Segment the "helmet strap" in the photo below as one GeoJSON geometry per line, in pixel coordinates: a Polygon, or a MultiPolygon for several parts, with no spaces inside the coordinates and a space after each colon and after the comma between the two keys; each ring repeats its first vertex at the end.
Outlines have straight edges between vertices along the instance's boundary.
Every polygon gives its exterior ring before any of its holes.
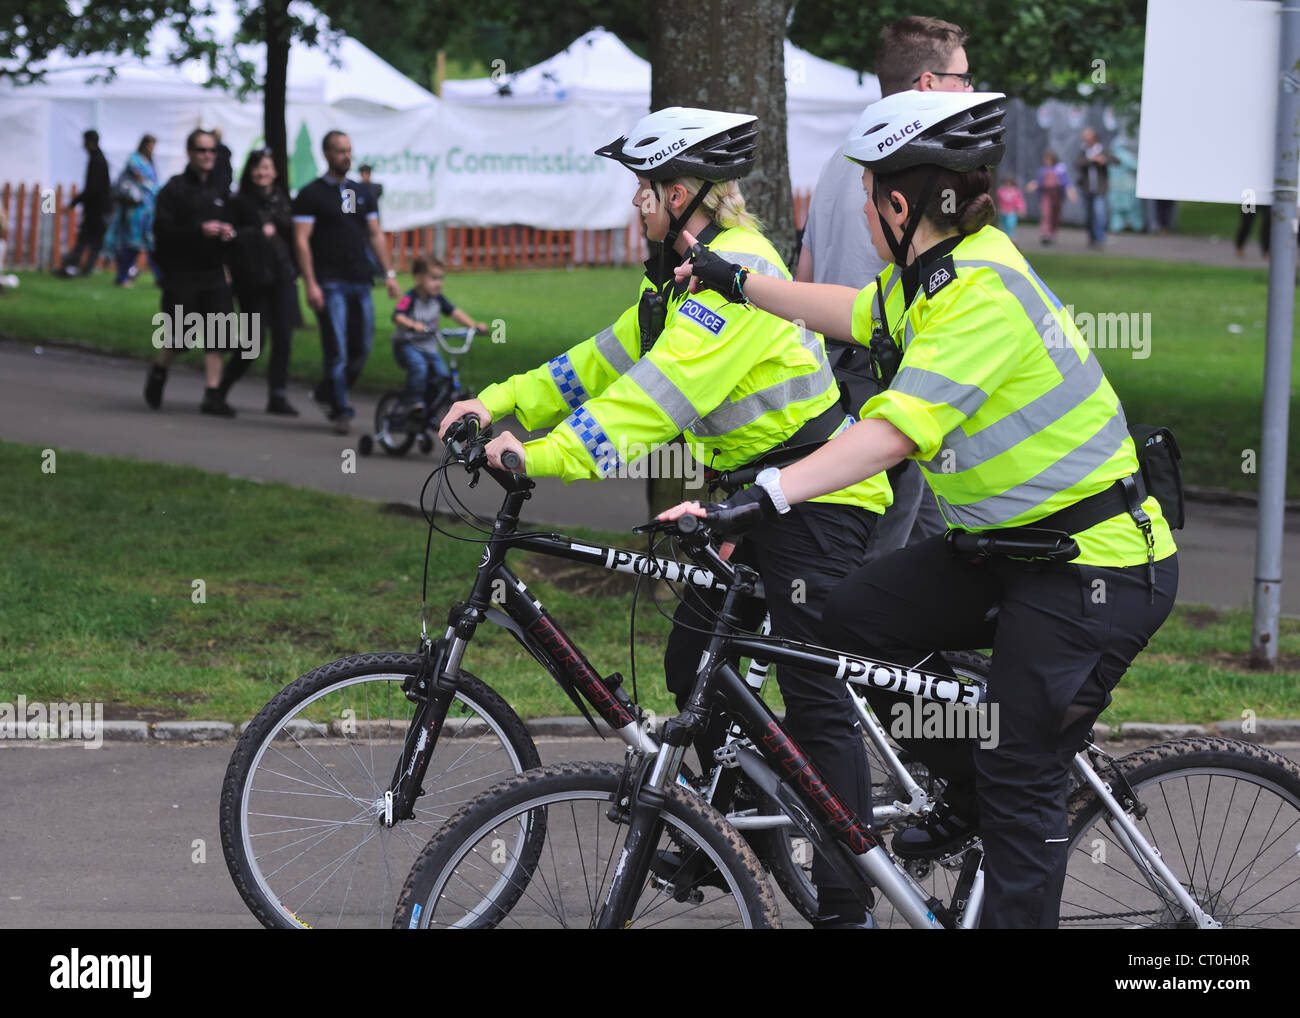
{"type": "Polygon", "coordinates": [[[666,260],[681,231],[694,213],[699,207],[713,186],[712,182],[706,180],[681,215],[675,217],[668,211],[667,204],[659,194],[657,182],[650,182],[656,197],[661,203],[669,216],[669,228],[662,243],[659,256],[659,275],[662,280],[666,278],[666,260]]]}
{"type": "MultiPolygon", "coordinates": [[[[882,230],[895,262],[901,268],[907,266],[907,250],[922,219],[924,210],[928,205],[943,169],[932,166],[923,181],[916,203],[909,208],[909,214],[900,238],[895,238],[892,227],[888,227],[882,222],[882,230]]],[[[877,201],[878,178],[873,178],[872,202],[877,201]]]]}

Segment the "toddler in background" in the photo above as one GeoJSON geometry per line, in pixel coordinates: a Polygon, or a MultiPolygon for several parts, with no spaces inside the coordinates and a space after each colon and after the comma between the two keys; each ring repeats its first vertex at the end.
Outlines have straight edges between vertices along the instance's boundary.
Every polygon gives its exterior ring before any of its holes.
{"type": "Polygon", "coordinates": [[[397,327],[392,339],[394,357],[407,373],[404,400],[409,411],[425,409],[427,395],[450,375],[440,353],[436,336],[441,316],[445,315],[462,325],[486,332],[488,327],[454,306],[442,293],[445,270],[443,263],[433,257],[416,257],[412,266],[415,286],[400,298],[391,318],[397,327]]]}
{"type": "Polygon", "coordinates": [[[1015,176],[1008,174],[1003,174],[997,190],[997,203],[1001,230],[1014,239],[1015,230],[1020,216],[1026,214],[1026,203],[1015,176]]]}

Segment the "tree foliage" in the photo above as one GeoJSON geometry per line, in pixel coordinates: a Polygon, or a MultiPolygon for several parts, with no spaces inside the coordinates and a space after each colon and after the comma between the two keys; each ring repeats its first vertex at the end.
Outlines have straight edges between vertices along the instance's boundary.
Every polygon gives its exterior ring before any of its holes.
{"type": "Polygon", "coordinates": [[[821,0],[797,4],[789,33],[792,41],[817,55],[866,71],[875,65],[881,27],[894,19],[920,13],[950,21],[968,31],[966,49],[977,87],[1004,92],[1033,104],[1049,97],[1077,97],[1079,84],[1095,94],[1109,95],[1116,106],[1133,108],[1140,96],[1146,0],[943,0],[929,0],[921,7],[907,0],[881,0],[869,5],[851,0],[821,0]]]}

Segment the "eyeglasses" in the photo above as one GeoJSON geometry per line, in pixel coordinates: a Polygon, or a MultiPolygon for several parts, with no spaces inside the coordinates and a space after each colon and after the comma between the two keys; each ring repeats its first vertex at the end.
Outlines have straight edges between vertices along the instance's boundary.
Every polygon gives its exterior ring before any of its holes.
{"type": "Polygon", "coordinates": [[[196,147],[190,150],[200,154],[209,153],[215,153],[216,149],[215,147],[196,147]]]}
{"type": "MultiPolygon", "coordinates": [[[[929,73],[939,77],[948,76],[956,77],[960,79],[965,87],[972,87],[973,74],[969,72],[936,72],[930,71],[929,73]]],[[[917,84],[923,75],[918,75],[912,82],[913,85],[917,84]]]]}

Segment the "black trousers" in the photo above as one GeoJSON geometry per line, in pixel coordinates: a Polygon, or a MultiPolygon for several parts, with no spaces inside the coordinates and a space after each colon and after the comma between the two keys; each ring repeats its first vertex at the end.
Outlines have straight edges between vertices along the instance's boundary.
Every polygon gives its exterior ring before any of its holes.
{"type": "Polygon", "coordinates": [[[83,212],[78,228],[74,246],[64,259],[64,264],[72,266],[81,274],[87,274],[95,270],[107,232],[108,214],[88,210],[83,212]],[[86,261],[84,269],[81,264],[86,261]]]}
{"type": "MultiPolygon", "coordinates": [[[[820,638],[829,646],[951,675],[931,650],[994,648],[987,712],[992,728],[990,739],[904,739],[904,746],[949,782],[950,801],[977,808],[985,854],[985,898],[981,926],[993,928],[1056,928],[1066,867],[1067,795],[1070,763],[1124,672],[1171,611],[1179,579],[1176,554],[1156,564],[1155,602],[1148,605],[1147,566],[1112,568],[1068,564],[1043,566],[996,559],[976,566],[949,556],[941,536],[895,552],[852,574],[829,594],[820,638]],[[994,621],[986,616],[998,605],[994,621]]],[[[877,691],[868,696],[887,731],[901,698],[877,691]]]]}
{"type": "MultiPolygon", "coordinates": [[[[815,502],[795,505],[787,516],[753,529],[736,551],[736,559],[754,567],[762,577],[774,635],[817,642],[822,607],[830,590],[865,559],[878,515],[857,507],[815,502]]],[[[863,740],[845,684],[831,676],[778,666],[776,676],[787,709],[785,728],[846,805],[861,816],[870,817],[870,778],[863,740]]],[[[696,679],[700,658],[709,636],[682,627],[711,630],[713,614],[721,604],[721,596],[689,588],[674,617],[675,625],[664,657],[667,685],[683,706],[696,679]]],[[[813,880],[821,890],[837,889],[847,893],[847,886],[818,855],[813,863],[813,880]]],[[[711,760],[711,750],[723,739],[720,725],[696,743],[704,760],[711,760]]],[[[745,622],[753,627],[760,623],[765,605],[758,601],[745,607],[745,622]]]]}
{"type": "MultiPolygon", "coordinates": [[[[268,366],[268,391],[271,398],[284,397],[287,391],[289,365],[294,323],[298,316],[298,303],[296,283],[291,278],[266,287],[242,291],[238,295],[241,313],[260,315],[260,348],[270,347],[270,358],[268,366]]],[[[220,389],[226,393],[246,372],[253,362],[236,351],[227,362],[223,370],[220,389]]]]}

